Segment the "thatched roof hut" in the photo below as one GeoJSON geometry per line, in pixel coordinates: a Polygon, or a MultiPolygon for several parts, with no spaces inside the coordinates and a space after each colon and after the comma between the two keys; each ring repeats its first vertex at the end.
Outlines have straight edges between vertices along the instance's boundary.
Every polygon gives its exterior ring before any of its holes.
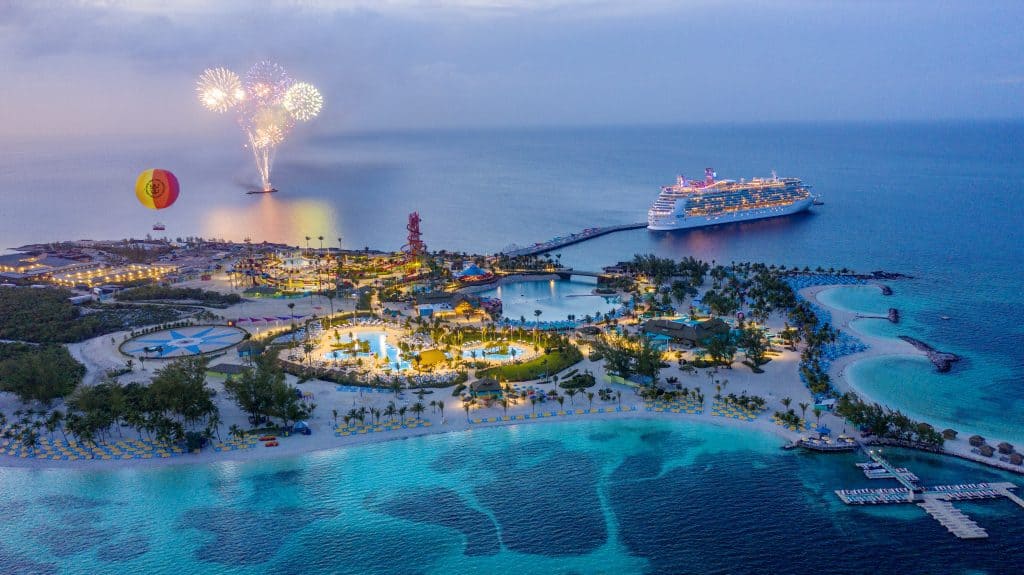
{"type": "Polygon", "coordinates": [[[1007,442],[1001,442],[997,447],[999,453],[1004,454],[1009,454],[1014,452],[1014,446],[1007,442]]]}
{"type": "Polygon", "coordinates": [[[983,445],[985,442],[985,438],[979,435],[974,435],[969,438],[970,445],[977,447],[983,445]]]}
{"type": "Polygon", "coordinates": [[[1024,464],[1024,455],[1015,452],[1015,453],[1010,454],[1009,459],[1010,463],[1016,465],[1020,465],[1024,464]]]}
{"type": "Polygon", "coordinates": [[[989,445],[981,445],[979,448],[979,452],[986,457],[991,457],[995,454],[995,449],[989,445]]]}
{"type": "Polygon", "coordinates": [[[496,379],[490,378],[483,378],[470,383],[470,388],[471,394],[478,397],[483,396],[495,396],[500,395],[502,391],[500,383],[496,379]]]}
{"type": "Polygon", "coordinates": [[[948,428],[942,431],[942,435],[945,440],[953,440],[957,438],[958,433],[955,429],[948,428]]]}

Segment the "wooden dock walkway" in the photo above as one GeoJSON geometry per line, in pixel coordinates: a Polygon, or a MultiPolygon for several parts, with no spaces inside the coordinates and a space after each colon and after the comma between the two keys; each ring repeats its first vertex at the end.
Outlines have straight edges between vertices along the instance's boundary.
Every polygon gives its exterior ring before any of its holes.
{"type": "Polygon", "coordinates": [[[1009,491],[1018,487],[1011,482],[976,483],[930,486],[925,487],[918,485],[916,476],[904,468],[897,468],[882,457],[879,451],[868,450],[868,454],[877,466],[885,470],[886,474],[869,475],[868,464],[858,464],[871,479],[893,479],[900,483],[901,487],[875,489],[867,488],[835,491],[836,495],[847,505],[877,505],[913,503],[920,507],[941,524],[951,533],[960,539],[980,539],[989,537],[987,531],[954,506],[953,502],[1006,498],[1024,509],[1024,500],[1009,491]]]}
{"type": "Polygon", "coordinates": [[[945,527],[949,532],[962,539],[974,539],[987,538],[988,534],[985,530],[967,516],[961,511],[957,509],[948,501],[935,498],[929,498],[918,505],[945,527]]]}

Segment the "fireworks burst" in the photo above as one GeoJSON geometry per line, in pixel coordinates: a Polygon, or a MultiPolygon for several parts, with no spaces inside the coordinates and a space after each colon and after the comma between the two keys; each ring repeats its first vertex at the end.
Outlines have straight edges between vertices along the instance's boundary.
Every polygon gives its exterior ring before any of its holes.
{"type": "Polygon", "coordinates": [[[251,67],[246,77],[246,90],[250,97],[250,102],[257,107],[263,107],[280,103],[286,92],[293,82],[283,67],[271,61],[262,61],[251,67]]]}
{"type": "Polygon", "coordinates": [[[245,98],[245,94],[239,76],[226,68],[215,68],[205,70],[198,80],[196,88],[199,99],[203,106],[212,111],[222,113],[232,108],[245,98]]]}
{"type": "Polygon", "coordinates": [[[296,119],[300,121],[308,121],[316,117],[319,113],[323,105],[323,99],[318,89],[309,83],[301,82],[297,82],[287,90],[283,99],[283,105],[288,112],[296,119]]]}
{"type": "Polygon", "coordinates": [[[246,75],[244,85],[237,74],[224,68],[207,69],[196,82],[200,103],[209,110],[222,113],[236,106],[239,110],[239,123],[246,135],[262,180],[264,191],[271,191],[270,173],[273,157],[277,147],[284,142],[297,120],[305,122],[317,116],[322,109],[323,99],[319,91],[311,84],[292,80],[283,67],[273,62],[263,61],[252,66],[246,75]]]}

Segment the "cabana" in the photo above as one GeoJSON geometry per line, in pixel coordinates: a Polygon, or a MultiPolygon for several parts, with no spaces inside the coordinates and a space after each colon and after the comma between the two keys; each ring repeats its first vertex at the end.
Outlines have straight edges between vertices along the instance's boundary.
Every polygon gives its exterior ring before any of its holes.
{"type": "Polygon", "coordinates": [[[481,398],[492,397],[500,397],[502,393],[501,385],[498,381],[492,378],[483,378],[475,381],[470,384],[470,391],[472,396],[481,398]]]}

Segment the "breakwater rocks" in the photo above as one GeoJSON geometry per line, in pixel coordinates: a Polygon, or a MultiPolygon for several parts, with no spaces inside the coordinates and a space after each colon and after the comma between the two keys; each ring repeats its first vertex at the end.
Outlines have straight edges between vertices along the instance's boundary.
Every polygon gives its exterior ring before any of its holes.
{"type": "Polygon", "coordinates": [[[889,308],[888,313],[888,318],[890,322],[894,323],[899,323],[900,317],[899,312],[897,308],[889,308]]]}
{"type": "Polygon", "coordinates": [[[950,371],[952,363],[960,360],[961,358],[955,354],[936,350],[929,345],[914,338],[901,334],[898,338],[909,343],[919,350],[926,353],[929,359],[936,367],[938,371],[944,373],[950,371]]]}
{"type": "Polygon", "coordinates": [[[876,270],[867,275],[859,276],[865,279],[913,279],[913,276],[896,272],[889,272],[881,270],[876,270]]]}
{"type": "Polygon", "coordinates": [[[879,288],[880,287],[882,295],[886,296],[890,296],[894,293],[890,286],[884,284],[880,284],[879,288]]]}

